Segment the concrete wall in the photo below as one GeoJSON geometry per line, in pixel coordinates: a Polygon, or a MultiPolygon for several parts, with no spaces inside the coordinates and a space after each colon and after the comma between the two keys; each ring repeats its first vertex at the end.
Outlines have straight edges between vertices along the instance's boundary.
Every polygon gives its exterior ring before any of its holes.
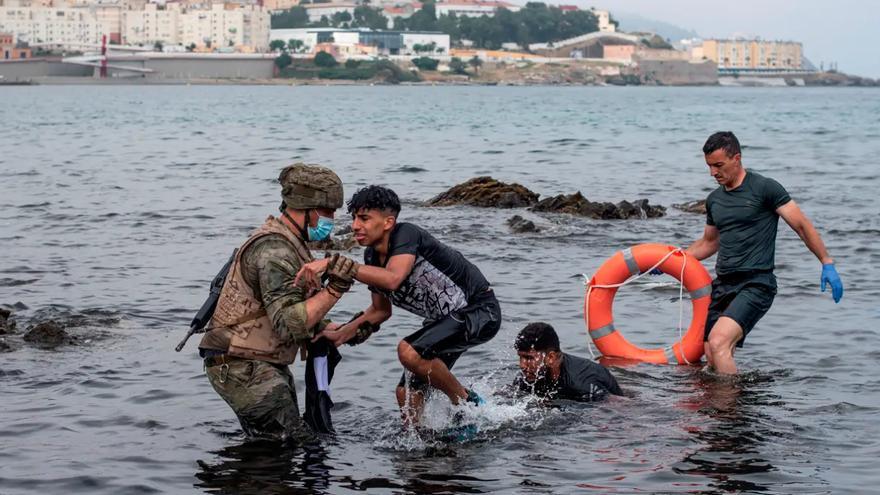
{"type": "Polygon", "coordinates": [[[85,77],[93,75],[93,68],[61,63],[60,60],[40,58],[35,58],[22,61],[0,61],[0,75],[6,81],[20,81],[49,76],[58,77],[85,77]]]}
{"type": "MultiPolygon", "coordinates": [[[[109,62],[113,64],[152,69],[156,72],[142,75],[134,72],[108,68],[109,77],[188,80],[193,79],[223,79],[232,78],[265,79],[273,77],[274,67],[274,59],[235,59],[225,58],[196,60],[188,57],[162,58],[115,61],[109,62]]],[[[91,67],[62,63],[58,60],[48,59],[31,59],[26,61],[4,62],[0,61],[0,75],[4,76],[4,81],[18,81],[46,77],[93,77],[95,69],[91,67]]]]}
{"type": "Polygon", "coordinates": [[[608,60],[615,60],[625,62],[630,62],[636,50],[636,45],[604,45],[602,48],[602,58],[608,60]]]}
{"type": "Polygon", "coordinates": [[[644,82],[654,81],[664,85],[705,85],[718,83],[717,67],[714,62],[706,61],[697,63],[678,60],[640,60],[638,64],[637,73],[644,82]]]}
{"type": "Polygon", "coordinates": [[[273,77],[274,65],[274,59],[210,59],[196,60],[188,58],[164,58],[162,59],[150,59],[144,62],[144,67],[152,69],[157,72],[151,74],[147,74],[147,78],[179,79],[210,78],[252,78],[261,79],[273,77]]]}

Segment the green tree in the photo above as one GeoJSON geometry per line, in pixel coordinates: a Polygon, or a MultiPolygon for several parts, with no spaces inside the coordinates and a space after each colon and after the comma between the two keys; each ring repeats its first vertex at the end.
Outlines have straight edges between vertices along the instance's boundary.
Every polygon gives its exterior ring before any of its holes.
{"type": "MultiPolygon", "coordinates": [[[[542,42],[547,43],[598,31],[598,22],[593,12],[580,10],[563,12],[560,8],[539,2],[530,2],[516,13],[500,7],[492,17],[486,16],[475,17],[447,15],[440,16],[433,25],[436,29],[448,34],[454,43],[464,39],[472,41],[476,47],[498,49],[503,43],[514,42],[526,49],[530,43],[542,42]]],[[[428,14],[424,14],[414,22],[415,15],[407,22],[395,23],[395,28],[404,30],[425,29],[425,19],[428,14]]]]}
{"type": "Polygon", "coordinates": [[[478,72],[483,63],[481,59],[478,56],[474,55],[470,60],[469,58],[468,64],[472,66],[476,72],[478,72]]]}
{"type": "Polygon", "coordinates": [[[276,57],[274,62],[277,67],[282,70],[287,67],[291,65],[293,61],[292,57],[286,53],[282,53],[277,57],[276,57]]]}
{"type": "Polygon", "coordinates": [[[275,52],[280,52],[285,50],[287,46],[287,45],[283,40],[279,40],[275,39],[277,40],[272,40],[269,45],[270,51],[275,52]]]}
{"type": "Polygon", "coordinates": [[[433,0],[428,0],[423,3],[422,8],[411,15],[408,19],[398,18],[395,19],[395,29],[414,31],[436,31],[438,25],[436,13],[435,4],[433,0]]]}
{"type": "Polygon", "coordinates": [[[285,11],[272,15],[270,24],[272,29],[291,28],[299,28],[306,27],[309,23],[308,11],[303,7],[299,5],[285,11]]]}
{"type": "Polygon", "coordinates": [[[382,13],[381,9],[369,7],[368,5],[360,5],[354,9],[353,16],[352,27],[362,27],[377,30],[384,30],[388,28],[388,20],[382,13]]]}
{"type": "Polygon", "coordinates": [[[302,40],[294,39],[289,39],[287,45],[289,51],[293,53],[297,53],[301,51],[304,47],[304,43],[302,40]]]}
{"type": "Polygon", "coordinates": [[[336,66],[338,63],[332,55],[324,51],[320,51],[315,55],[314,60],[314,65],[321,67],[326,67],[328,68],[336,66]]]}
{"type": "Polygon", "coordinates": [[[420,57],[412,59],[412,63],[420,70],[427,71],[435,71],[439,64],[439,60],[422,56],[424,57],[420,57]]]}
{"type": "Polygon", "coordinates": [[[156,51],[162,52],[164,47],[163,43],[160,41],[156,41],[153,46],[153,49],[156,51]]]}
{"type": "Polygon", "coordinates": [[[449,70],[455,74],[466,75],[468,74],[466,70],[466,64],[458,57],[453,57],[449,64],[449,70]]]}
{"type": "Polygon", "coordinates": [[[331,25],[335,27],[346,27],[352,20],[351,14],[347,11],[341,11],[333,14],[330,20],[331,25]]]}

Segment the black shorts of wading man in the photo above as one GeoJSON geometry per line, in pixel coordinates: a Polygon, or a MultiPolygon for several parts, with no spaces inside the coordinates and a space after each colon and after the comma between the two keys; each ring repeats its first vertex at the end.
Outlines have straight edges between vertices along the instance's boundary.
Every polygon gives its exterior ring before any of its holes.
{"type": "Polygon", "coordinates": [[[776,295],[775,262],[775,248],[779,217],[793,229],[822,264],[820,287],[823,291],[830,284],[834,303],[839,302],[843,294],[843,286],[834,264],[820,236],[810,221],[779,182],[743,167],[740,143],[732,132],[723,131],[712,134],[703,146],[705,162],[718,187],[709,194],[706,201],[706,219],[703,236],[688,247],[687,252],[700,261],[717,253],[716,278],[713,282],[705,335],[705,351],[709,367],[721,374],[734,374],[738,371],[733,357],[736,347],[742,347],[745,338],[769,309],[776,295]]]}
{"type": "MultiPolygon", "coordinates": [[[[403,377],[395,393],[405,422],[416,424],[421,414],[427,385],[442,391],[454,405],[464,400],[478,405],[484,401],[474,392],[465,388],[450,370],[462,353],[474,346],[485,343],[495,336],[501,325],[500,306],[489,283],[480,271],[459,252],[439,241],[425,230],[413,224],[397,221],[401,208],[399,199],[394,191],[381,186],[369,186],[356,192],[348,203],[348,211],[352,216],[352,229],[355,240],[365,248],[364,262],[355,268],[355,279],[367,285],[371,292],[371,304],[360,317],[336,330],[323,331],[322,336],[338,344],[354,339],[359,343],[369,336],[362,332],[364,322],[373,331],[392,316],[392,307],[400,308],[425,318],[425,327],[400,341],[397,348],[399,361],[413,376],[410,384],[414,392],[408,395],[403,377]]],[[[312,280],[329,267],[329,262],[321,260],[306,265],[302,271],[312,280]]]]}

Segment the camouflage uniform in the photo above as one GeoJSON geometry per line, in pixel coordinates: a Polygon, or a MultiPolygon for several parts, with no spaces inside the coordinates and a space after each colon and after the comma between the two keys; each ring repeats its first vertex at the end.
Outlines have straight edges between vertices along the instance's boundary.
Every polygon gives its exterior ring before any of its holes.
{"type": "MultiPolygon", "coordinates": [[[[314,335],[322,330],[326,321],[307,329],[305,301],[313,295],[292,283],[302,264],[313,259],[301,241],[302,233],[266,233],[265,225],[255,240],[253,236],[244,244],[243,251],[237,259],[240,275],[265,313],[260,317],[267,317],[276,337],[286,344],[287,357],[279,359],[249,359],[222,354],[214,357],[209,356],[228,351],[232,354],[228,327],[208,332],[199,345],[206,357],[206,374],[215,391],[224,399],[237,415],[244,431],[249,435],[305,440],[311,436],[299,413],[293,377],[287,365],[291,361],[290,350],[305,346],[314,335]],[[293,243],[290,234],[296,235],[293,243]]],[[[326,168],[297,164],[284,170],[279,179],[283,187],[284,205],[297,209],[324,208],[338,208],[342,203],[342,187],[338,177],[326,168]],[[329,192],[321,197],[321,190],[329,192]]],[[[280,221],[270,218],[265,224],[277,229],[280,221]]]]}

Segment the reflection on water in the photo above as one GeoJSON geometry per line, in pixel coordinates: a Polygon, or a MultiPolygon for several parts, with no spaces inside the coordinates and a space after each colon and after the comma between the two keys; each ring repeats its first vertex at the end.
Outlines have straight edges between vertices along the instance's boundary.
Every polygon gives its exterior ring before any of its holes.
{"type": "Polygon", "coordinates": [[[200,481],[194,485],[210,493],[235,493],[245,495],[259,495],[279,493],[320,493],[330,487],[332,467],[327,464],[328,454],[326,450],[320,443],[298,446],[267,440],[253,440],[233,445],[211,453],[216,458],[208,460],[198,460],[199,471],[194,476],[200,481]]]}

